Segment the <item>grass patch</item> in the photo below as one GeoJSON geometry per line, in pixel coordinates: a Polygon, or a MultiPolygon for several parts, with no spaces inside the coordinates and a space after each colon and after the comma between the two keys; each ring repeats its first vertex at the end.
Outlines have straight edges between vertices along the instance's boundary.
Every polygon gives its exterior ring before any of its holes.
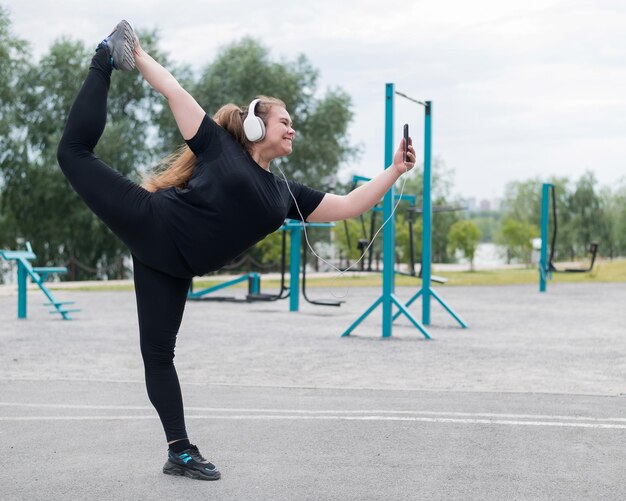
{"type": "MultiPolygon", "coordinates": [[[[508,269],[470,272],[469,271],[440,273],[443,277],[450,279],[447,285],[502,285],[525,284],[539,284],[539,279],[537,267],[521,269],[508,269]]],[[[551,283],[574,283],[583,282],[587,283],[602,282],[626,282],[626,259],[607,261],[600,260],[596,263],[592,271],[588,273],[553,273],[551,283]]]]}
{"type": "MultiPolygon", "coordinates": [[[[536,268],[484,270],[472,272],[468,271],[438,272],[435,266],[435,274],[448,279],[446,286],[470,286],[532,284],[539,284],[538,272],[536,268]]],[[[602,260],[597,261],[591,273],[554,273],[551,283],[572,283],[583,282],[587,283],[626,282],[626,259],[620,259],[612,261],[602,260]]],[[[343,288],[348,287],[378,287],[382,285],[382,274],[373,273],[365,275],[348,275],[338,278],[336,274],[330,274],[326,277],[307,278],[307,287],[343,288]]],[[[86,291],[130,291],[134,290],[133,284],[108,284],[104,281],[100,284],[91,284],[83,286],[72,287],[71,290],[86,291]]],[[[199,278],[194,281],[194,290],[199,290],[221,284],[223,280],[211,278],[199,278]]],[[[419,279],[400,275],[395,278],[397,286],[416,286],[422,283],[419,279]]],[[[279,288],[281,280],[275,279],[262,278],[262,290],[279,288]]],[[[247,283],[243,282],[231,287],[238,289],[247,289],[247,283]]],[[[51,290],[68,290],[65,288],[57,288],[52,285],[51,290]]]]}

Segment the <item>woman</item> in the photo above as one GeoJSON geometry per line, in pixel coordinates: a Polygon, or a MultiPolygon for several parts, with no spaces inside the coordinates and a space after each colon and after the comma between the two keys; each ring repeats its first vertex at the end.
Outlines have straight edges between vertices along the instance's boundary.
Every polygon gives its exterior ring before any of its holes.
{"type": "Polygon", "coordinates": [[[185,428],[181,390],[173,363],[175,343],[192,277],[217,269],[280,227],[286,217],[308,221],[335,221],[356,216],[371,208],[402,174],[414,167],[415,155],[411,145],[405,163],[402,142],[395,155],[393,165],[368,183],[344,196],[321,192],[295,182],[280,179],[270,172],[270,164],[274,159],[291,154],[295,132],[283,101],[261,96],[243,110],[231,104],[222,107],[212,119],[179,84],[172,75],[145,52],[129,24],[122,20],[107,38],[98,45],[86,79],[73,104],[57,154],[59,164],[72,186],[90,208],[130,249],[134,265],[134,278],[139,320],[141,353],[144,363],[148,395],[162,422],[169,448],[163,473],[207,480],[220,479],[220,473],[214,465],[204,459],[196,446],[190,443],[185,428]],[[96,157],[93,151],[105,127],[107,99],[112,69],[129,71],[136,67],[149,84],[166,98],[186,145],[168,160],[168,169],[139,186],[121,175],[96,157]]]}

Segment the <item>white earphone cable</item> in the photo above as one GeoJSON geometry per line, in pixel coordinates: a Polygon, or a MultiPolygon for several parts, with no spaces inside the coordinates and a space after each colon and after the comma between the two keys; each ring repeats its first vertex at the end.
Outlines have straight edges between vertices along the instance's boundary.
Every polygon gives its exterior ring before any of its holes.
{"type": "MultiPolygon", "coordinates": [[[[344,270],[342,270],[327,261],[316,253],[309,241],[304,218],[301,212],[296,199],[290,188],[289,184],[285,175],[281,168],[277,165],[286,184],[288,190],[295,203],[297,211],[300,216],[306,243],[313,254],[340,274],[334,278],[338,278],[354,267],[362,260],[380,232],[387,223],[394,215],[399,204],[402,198],[407,178],[404,176],[400,194],[397,202],[393,208],[391,214],[384,222],[372,238],[369,244],[364,251],[360,258],[349,267],[344,270]]],[[[335,296],[333,292],[331,291],[334,297],[339,298],[346,297],[347,293],[343,296],[335,296]]],[[[408,172],[406,165],[404,175],[408,172]]]]}

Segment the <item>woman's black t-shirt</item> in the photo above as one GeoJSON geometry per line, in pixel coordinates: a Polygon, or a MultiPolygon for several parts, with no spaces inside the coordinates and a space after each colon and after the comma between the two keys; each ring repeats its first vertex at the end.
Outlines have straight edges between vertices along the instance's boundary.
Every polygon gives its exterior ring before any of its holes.
{"type": "MultiPolygon", "coordinates": [[[[280,227],[286,218],[301,219],[285,181],[259,166],[238,142],[206,114],[196,135],[186,142],[197,158],[194,172],[185,189],[169,188],[155,193],[162,218],[182,257],[196,276],[218,269],[280,227]]],[[[293,181],[287,181],[305,220],[318,206],[325,194],[293,181]]]]}

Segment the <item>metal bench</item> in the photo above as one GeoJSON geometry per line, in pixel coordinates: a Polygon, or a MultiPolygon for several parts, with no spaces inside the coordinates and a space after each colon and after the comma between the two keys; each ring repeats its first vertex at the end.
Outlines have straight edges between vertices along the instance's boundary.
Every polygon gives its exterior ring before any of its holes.
{"type": "Polygon", "coordinates": [[[39,287],[50,301],[43,306],[52,306],[55,308],[49,311],[53,314],[60,314],[64,320],[71,320],[70,313],[80,311],[80,309],[69,309],[64,305],[74,304],[74,301],[57,301],[44,283],[50,274],[55,273],[67,273],[67,267],[32,267],[30,261],[37,258],[32,249],[30,242],[26,242],[26,250],[0,250],[0,256],[8,261],[15,261],[18,266],[17,272],[18,276],[18,319],[25,319],[27,316],[27,283],[29,278],[39,287]]]}

